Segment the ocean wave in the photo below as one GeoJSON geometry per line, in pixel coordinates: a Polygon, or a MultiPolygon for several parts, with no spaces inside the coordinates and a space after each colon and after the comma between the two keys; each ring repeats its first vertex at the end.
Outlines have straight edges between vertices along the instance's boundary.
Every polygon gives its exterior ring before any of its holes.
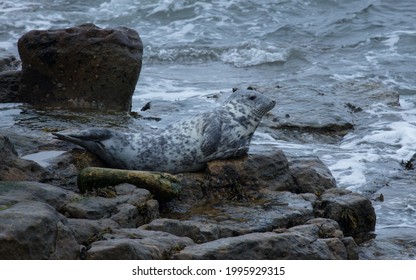
{"type": "Polygon", "coordinates": [[[144,54],[144,58],[147,62],[154,63],[168,62],[171,63],[191,63],[214,62],[221,62],[230,64],[237,68],[258,66],[263,64],[278,63],[284,63],[289,59],[291,51],[289,49],[282,47],[270,45],[262,46],[258,43],[243,43],[237,46],[220,47],[194,46],[185,46],[163,47],[148,45],[145,49],[144,54]]]}

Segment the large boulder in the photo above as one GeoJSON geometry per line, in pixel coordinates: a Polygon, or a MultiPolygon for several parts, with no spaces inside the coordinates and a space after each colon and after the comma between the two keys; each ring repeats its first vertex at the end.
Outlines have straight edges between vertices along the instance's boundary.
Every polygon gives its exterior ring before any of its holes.
{"type": "Polygon", "coordinates": [[[0,211],[0,259],[74,259],[78,257],[79,247],[71,231],[67,226],[67,222],[64,216],[59,213],[52,207],[46,203],[34,201],[23,201],[10,206],[11,207],[4,206],[0,211]]]}
{"type": "Polygon", "coordinates": [[[329,189],[336,188],[336,183],[335,179],[332,174],[328,168],[318,157],[312,156],[307,156],[303,157],[299,157],[293,158],[290,161],[289,169],[296,183],[294,189],[292,189],[292,192],[301,193],[311,193],[320,194],[329,189]]]}
{"type": "Polygon", "coordinates": [[[106,109],[122,111],[130,111],[133,93],[141,70],[143,47],[139,34],[132,29],[121,27],[117,29],[102,29],[92,24],[85,24],[73,28],[54,30],[34,30],[23,35],[18,42],[18,48],[22,63],[22,78],[19,92],[23,100],[29,103],[47,105],[55,107],[90,108],[106,109]]]}
{"type": "Polygon", "coordinates": [[[316,204],[315,209],[317,216],[323,217],[335,220],[339,223],[341,229],[346,236],[353,236],[359,241],[368,238],[368,235],[375,230],[376,218],[375,211],[369,199],[357,193],[348,190],[336,188],[338,189],[331,189],[324,192],[319,198],[316,204]]]}

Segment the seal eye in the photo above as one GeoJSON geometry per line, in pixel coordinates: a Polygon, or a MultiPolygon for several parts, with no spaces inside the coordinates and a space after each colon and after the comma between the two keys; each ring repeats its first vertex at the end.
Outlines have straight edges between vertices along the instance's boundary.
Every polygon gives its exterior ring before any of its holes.
{"type": "Polygon", "coordinates": [[[249,98],[250,100],[254,100],[258,97],[254,96],[250,96],[249,98]]]}

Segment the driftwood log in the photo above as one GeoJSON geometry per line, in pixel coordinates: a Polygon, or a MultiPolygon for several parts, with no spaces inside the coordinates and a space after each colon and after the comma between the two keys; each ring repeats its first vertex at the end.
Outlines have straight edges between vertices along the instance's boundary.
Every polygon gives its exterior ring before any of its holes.
{"type": "Polygon", "coordinates": [[[85,168],[79,173],[77,182],[80,192],[83,193],[99,188],[118,185],[118,184],[127,183],[132,184],[140,188],[147,189],[158,200],[163,201],[167,201],[177,196],[181,190],[179,181],[176,176],[167,173],[144,171],[126,170],[106,168],[90,167],[85,168]]]}

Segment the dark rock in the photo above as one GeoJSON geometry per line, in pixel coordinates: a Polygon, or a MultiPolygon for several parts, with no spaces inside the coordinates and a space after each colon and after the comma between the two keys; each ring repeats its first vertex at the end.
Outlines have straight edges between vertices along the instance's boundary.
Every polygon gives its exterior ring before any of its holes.
{"type": "Polygon", "coordinates": [[[112,231],[120,227],[120,225],[114,221],[110,219],[89,220],[87,219],[78,219],[68,218],[68,226],[72,231],[77,242],[86,246],[94,242],[99,240],[103,240],[103,235],[112,231]]]}
{"type": "MultiPolygon", "coordinates": [[[[61,186],[63,188],[74,191],[78,191],[77,180],[78,175],[80,171],[84,168],[88,166],[103,166],[102,162],[97,156],[82,149],[75,148],[70,151],[62,154],[50,161],[50,165],[46,168],[50,173],[48,177],[48,183],[55,185],[61,186]]],[[[60,147],[56,148],[53,147],[52,149],[61,149],[60,147]]],[[[61,143],[65,143],[66,142],[58,141],[61,143]]],[[[71,149],[66,147],[65,147],[65,149],[71,149]]]]}
{"type": "Polygon", "coordinates": [[[0,72],[0,103],[17,103],[21,101],[20,97],[18,92],[21,78],[21,71],[2,71],[4,72],[0,72]]]}
{"type": "Polygon", "coordinates": [[[197,243],[201,243],[227,237],[243,235],[248,233],[270,231],[276,228],[284,228],[301,224],[312,218],[313,218],[313,210],[311,202],[307,201],[300,195],[293,194],[289,192],[278,192],[268,191],[267,193],[261,194],[261,198],[247,202],[239,202],[225,201],[221,203],[217,203],[202,205],[191,210],[192,215],[190,215],[189,220],[180,221],[175,219],[158,219],[140,228],[168,232],[180,236],[186,236],[192,239],[197,243]]]}
{"type": "Polygon", "coordinates": [[[67,225],[65,218],[52,207],[42,202],[30,201],[23,201],[15,204],[5,209],[1,209],[0,214],[0,259],[76,259],[79,251],[79,247],[67,225]]]}
{"type": "Polygon", "coordinates": [[[0,49],[0,72],[7,71],[13,71],[18,69],[20,65],[20,61],[13,55],[2,49],[0,49]]]}
{"type": "Polygon", "coordinates": [[[104,235],[105,240],[95,242],[91,244],[91,248],[86,253],[86,259],[97,260],[113,260],[117,259],[142,260],[168,259],[172,254],[187,246],[194,244],[189,238],[175,236],[168,233],[153,231],[149,231],[137,229],[118,229],[120,230],[115,230],[111,233],[104,235]]]}
{"type": "Polygon", "coordinates": [[[88,108],[108,109],[122,111],[130,111],[133,93],[141,70],[143,46],[137,31],[122,27],[117,29],[101,29],[92,24],[85,24],[67,29],[41,31],[37,30],[31,31],[23,35],[18,42],[18,48],[22,63],[22,81],[20,89],[20,95],[26,102],[57,107],[88,108]]]}
{"type": "Polygon", "coordinates": [[[195,243],[203,243],[215,240],[224,237],[234,236],[232,231],[227,232],[217,223],[211,223],[196,221],[188,220],[182,221],[174,219],[168,219],[165,218],[161,219],[157,219],[148,224],[141,226],[140,229],[167,232],[178,236],[191,238],[195,243]]]}
{"type": "Polygon", "coordinates": [[[250,259],[282,259],[297,260],[312,259],[316,260],[343,259],[348,259],[348,252],[341,240],[337,238],[319,238],[319,227],[314,224],[309,224],[295,227],[283,232],[274,232],[252,233],[241,236],[224,238],[210,242],[188,246],[178,253],[173,255],[173,259],[227,259],[231,260],[250,259]]]}
{"type": "Polygon", "coordinates": [[[211,187],[224,187],[236,185],[241,185],[245,187],[266,187],[272,190],[277,190],[282,191],[286,190],[290,191],[294,184],[294,182],[289,171],[289,164],[287,158],[281,150],[275,150],[271,155],[254,154],[250,154],[246,157],[236,158],[225,160],[217,160],[209,162],[207,167],[207,171],[209,175],[211,187]]]}
{"type": "MultiPolygon", "coordinates": [[[[259,190],[280,191],[289,191],[295,193],[305,193],[318,194],[327,189],[336,187],[335,180],[329,170],[318,158],[312,157],[292,159],[290,164],[282,151],[278,150],[267,155],[261,154],[249,154],[245,157],[236,158],[209,162],[205,173],[186,173],[179,176],[182,187],[178,198],[169,203],[164,204],[164,212],[171,212],[182,213],[192,212],[193,207],[199,207],[217,203],[219,201],[250,201],[261,200],[261,197],[267,192],[259,190]]],[[[317,198],[313,195],[308,198],[312,203],[317,198]]]]}
{"type": "Polygon", "coordinates": [[[296,193],[314,193],[318,194],[323,193],[326,189],[336,188],[336,182],[329,169],[320,159],[316,157],[311,156],[309,157],[299,157],[291,159],[289,167],[291,173],[295,181],[295,188],[291,190],[296,193]]]}
{"type": "Polygon", "coordinates": [[[48,174],[46,170],[38,164],[32,161],[22,159],[18,157],[15,149],[9,138],[0,134],[0,180],[5,181],[41,181],[46,178],[48,174]]]}
{"type": "Polygon", "coordinates": [[[61,188],[46,184],[36,182],[24,181],[0,181],[0,205],[7,207],[16,203],[26,201],[34,201],[46,203],[51,206],[55,209],[59,211],[67,202],[77,198],[78,195],[70,191],[65,190],[61,188]]]}
{"type": "Polygon", "coordinates": [[[316,205],[315,210],[319,216],[331,219],[337,221],[345,236],[351,236],[356,238],[359,240],[375,230],[376,216],[374,208],[373,208],[370,200],[359,194],[343,189],[331,189],[326,191],[321,195],[319,200],[316,205]]]}
{"type": "Polygon", "coordinates": [[[136,227],[145,223],[150,222],[153,218],[158,217],[158,203],[151,199],[151,195],[147,190],[141,189],[125,184],[126,185],[116,186],[115,188],[103,189],[98,193],[91,193],[91,195],[80,196],[64,205],[61,210],[68,218],[87,219],[95,220],[102,219],[110,219],[116,222],[119,227],[136,227]]]}

